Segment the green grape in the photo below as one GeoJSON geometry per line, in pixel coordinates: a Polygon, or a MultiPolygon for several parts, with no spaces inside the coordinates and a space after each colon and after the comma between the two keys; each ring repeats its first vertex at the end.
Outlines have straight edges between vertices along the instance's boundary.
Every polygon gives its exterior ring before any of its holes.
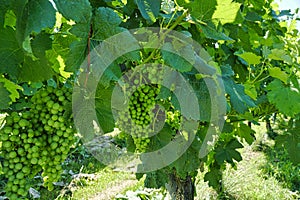
{"type": "Polygon", "coordinates": [[[40,89],[37,93],[32,96],[31,100],[32,106],[29,110],[25,110],[20,113],[16,112],[10,113],[6,118],[4,127],[0,131],[0,142],[2,143],[1,150],[4,156],[3,167],[4,176],[8,179],[5,189],[7,197],[11,199],[20,199],[28,194],[28,190],[30,185],[27,179],[32,178],[39,172],[44,171],[43,175],[48,177],[44,183],[49,189],[53,189],[53,182],[58,180],[62,172],[61,163],[66,159],[71,147],[75,141],[75,131],[72,120],[63,116],[67,109],[65,105],[69,104],[71,99],[71,93],[70,89],[64,88],[57,88],[48,87],[40,89]]]}
{"type": "Polygon", "coordinates": [[[155,120],[154,117],[153,110],[156,103],[156,98],[160,91],[160,87],[157,83],[162,80],[161,76],[157,78],[158,82],[154,84],[146,84],[150,82],[150,77],[151,71],[155,70],[155,76],[157,72],[155,69],[146,68],[142,68],[142,70],[134,72],[133,75],[128,76],[129,81],[133,83],[134,86],[130,88],[128,83],[126,90],[132,92],[132,94],[129,98],[128,111],[125,111],[120,114],[120,117],[117,121],[117,125],[120,130],[125,133],[130,133],[134,142],[136,148],[136,152],[146,152],[147,148],[150,141],[149,137],[154,134],[154,128],[153,130],[155,120]]]}

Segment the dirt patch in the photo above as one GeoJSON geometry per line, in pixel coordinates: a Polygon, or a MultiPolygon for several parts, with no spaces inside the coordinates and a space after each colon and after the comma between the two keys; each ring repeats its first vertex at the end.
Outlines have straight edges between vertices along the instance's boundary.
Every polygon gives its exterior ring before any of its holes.
{"type": "Polygon", "coordinates": [[[109,200],[114,198],[117,194],[121,192],[128,187],[133,186],[131,185],[137,184],[138,181],[136,180],[125,180],[121,182],[118,182],[114,183],[105,190],[98,193],[94,196],[89,199],[90,200],[109,200]]]}

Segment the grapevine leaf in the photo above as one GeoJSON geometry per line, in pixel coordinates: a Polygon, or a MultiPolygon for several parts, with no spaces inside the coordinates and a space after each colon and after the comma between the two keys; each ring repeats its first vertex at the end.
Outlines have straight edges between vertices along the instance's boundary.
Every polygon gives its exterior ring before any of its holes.
{"type": "Polygon", "coordinates": [[[9,96],[10,95],[6,88],[4,87],[4,83],[0,82],[0,103],[1,101],[0,106],[0,111],[1,109],[5,109],[9,108],[9,106],[11,102],[11,100],[9,96]]]}
{"type": "Polygon", "coordinates": [[[214,151],[216,151],[215,158],[219,165],[221,165],[226,161],[232,164],[234,164],[234,160],[239,161],[243,160],[242,159],[241,154],[235,149],[242,148],[243,146],[240,142],[235,139],[233,139],[224,147],[220,146],[214,151]]]}
{"type": "Polygon", "coordinates": [[[226,64],[227,65],[222,65],[221,68],[223,78],[224,77],[229,77],[234,76],[234,72],[231,67],[230,65],[226,64]]]}
{"type": "MultiPolygon", "coordinates": [[[[38,33],[44,28],[48,28],[47,27],[51,28],[54,26],[56,19],[55,14],[56,16],[56,11],[50,2],[51,1],[45,0],[38,0],[34,1],[29,1],[28,3],[28,7],[24,14],[27,15],[27,22],[24,34],[24,38],[28,36],[28,35],[33,32],[38,33]]],[[[22,20],[26,19],[23,14],[23,16],[22,20]]]]}
{"type": "Polygon", "coordinates": [[[232,0],[217,0],[217,4],[216,9],[212,17],[214,19],[218,19],[222,24],[231,23],[235,22],[236,19],[241,5],[240,3],[232,2],[232,0]]]}
{"type": "Polygon", "coordinates": [[[281,49],[272,49],[270,54],[268,56],[269,59],[278,60],[283,61],[289,64],[293,63],[292,62],[292,58],[288,55],[287,55],[285,50],[281,49]]]}
{"type": "Polygon", "coordinates": [[[42,32],[36,36],[31,42],[31,45],[33,53],[36,57],[43,58],[45,57],[46,50],[47,50],[51,49],[52,45],[52,39],[50,37],[51,35],[44,32],[42,32]]]}
{"type": "Polygon", "coordinates": [[[205,0],[191,1],[182,0],[178,0],[177,3],[181,6],[189,9],[192,16],[193,17],[198,19],[202,21],[206,21],[211,20],[212,17],[216,9],[217,4],[217,0],[213,0],[209,1],[205,0]]]}
{"type": "Polygon", "coordinates": [[[15,102],[18,97],[19,99],[19,92],[16,90],[20,89],[18,90],[22,90],[24,89],[20,86],[4,78],[0,77],[0,82],[4,83],[4,87],[10,92],[10,98],[12,102],[15,102]]]}
{"type": "Polygon", "coordinates": [[[169,167],[174,167],[176,170],[178,175],[183,179],[189,174],[189,172],[197,171],[198,168],[200,164],[200,160],[198,158],[199,151],[201,147],[201,143],[197,140],[194,140],[192,144],[181,157],[171,164],[169,167]]]}
{"type": "Polygon", "coordinates": [[[139,10],[141,13],[144,19],[145,19],[149,22],[153,23],[157,21],[156,20],[159,14],[161,4],[161,0],[135,0],[139,10]]]}
{"type": "Polygon", "coordinates": [[[6,28],[0,28],[0,44],[1,42],[0,49],[0,67],[1,65],[0,72],[2,73],[7,72],[5,73],[9,73],[12,75],[16,75],[17,69],[17,65],[23,61],[24,59],[24,54],[20,45],[19,45],[15,35],[16,35],[15,31],[12,28],[8,27],[6,28]]]}
{"type": "Polygon", "coordinates": [[[93,26],[94,32],[93,39],[102,40],[112,36],[125,30],[124,28],[118,26],[122,22],[122,19],[110,8],[101,7],[96,10],[95,15],[93,18],[93,26]]]}
{"type": "Polygon", "coordinates": [[[255,131],[253,130],[248,126],[246,124],[240,123],[239,126],[236,131],[239,137],[244,138],[249,145],[251,145],[253,143],[254,139],[254,135],[255,131]]]}
{"type": "Polygon", "coordinates": [[[230,95],[230,101],[234,109],[240,113],[244,113],[247,109],[249,107],[254,107],[256,106],[254,102],[249,96],[245,94],[244,87],[243,85],[237,84],[231,79],[231,75],[232,77],[234,74],[233,70],[231,69],[230,65],[225,65],[221,67],[222,74],[222,78],[224,83],[226,93],[230,95]]]}
{"type": "Polygon", "coordinates": [[[257,21],[261,21],[262,20],[262,16],[255,12],[250,12],[248,11],[245,17],[246,20],[253,21],[253,22],[257,21]]]}
{"type": "Polygon", "coordinates": [[[75,41],[72,44],[71,42],[69,53],[66,58],[66,64],[65,71],[70,72],[76,71],[80,66],[84,60],[86,55],[86,53],[87,41],[82,39],[83,40],[75,41]]]}
{"type": "MultiPolygon", "coordinates": [[[[174,46],[170,43],[165,43],[162,49],[162,56],[164,60],[167,65],[174,68],[181,72],[186,72],[190,71],[193,67],[193,63],[189,63],[185,58],[188,58],[194,55],[191,48],[188,48],[188,46],[182,48],[177,50],[175,50],[174,46]]],[[[190,60],[194,60],[194,58],[190,58],[192,59],[187,59],[190,60]]]]}
{"type": "Polygon", "coordinates": [[[275,77],[273,78],[277,78],[282,81],[286,84],[287,84],[288,79],[288,75],[278,67],[273,67],[268,69],[270,76],[275,77]]]}
{"type": "Polygon", "coordinates": [[[211,99],[210,94],[207,86],[204,80],[202,78],[200,81],[192,83],[192,86],[196,92],[195,92],[198,99],[198,101],[200,112],[200,120],[203,121],[209,121],[211,118],[211,112],[212,114],[211,108],[212,110],[211,99]]]}
{"type": "Polygon", "coordinates": [[[65,71],[70,72],[76,71],[80,66],[85,58],[86,54],[87,41],[89,36],[91,19],[92,13],[92,8],[88,0],[71,1],[63,0],[54,0],[55,3],[58,10],[65,18],[71,20],[73,20],[77,23],[71,28],[70,32],[81,39],[72,42],[69,48],[70,50],[65,60],[66,68],[65,66],[65,71]]]}
{"type": "Polygon", "coordinates": [[[51,67],[50,63],[48,63],[46,59],[33,60],[31,57],[27,56],[26,56],[24,60],[24,62],[22,66],[19,70],[18,78],[23,81],[27,81],[36,82],[43,81],[49,79],[53,76],[54,73],[51,67]]]}
{"type": "Polygon", "coordinates": [[[151,151],[155,151],[159,149],[160,149],[166,145],[170,143],[174,133],[174,131],[172,131],[171,127],[167,125],[166,124],[160,132],[159,130],[159,133],[155,135],[151,141],[151,142],[149,146],[151,151]]]}
{"type": "Polygon", "coordinates": [[[254,107],[256,106],[254,102],[249,96],[245,94],[243,85],[237,84],[231,79],[224,77],[223,78],[226,93],[230,95],[230,101],[233,107],[237,112],[241,113],[245,113],[248,107],[254,107]]]}
{"type": "Polygon", "coordinates": [[[0,6],[0,27],[3,27],[5,19],[5,15],[10,6],[9,3],[10,5],[10,1],[1,1],[0,6]]]}
{"type": "Polygon", "coordinates": [[[200,25],[199,23],[199,26],[205,36],[208,38],[216,40],[232,41],[234,40],[223,33],[219,31],[217,31],[215,27],[211,25],[200,25]]]}
{"type": "Polygon", "coordinates": [[[257,93],[255,85],[248,83],[244,83],[245,93],[253,99],[256,100],[257,98],[257,93]]]}
{"type": "Polygon", "coordinates": [[[66,19],[75,21],[75,26],[74,24],[70,32],[78,37],[86,39],[88,38],[90,30],[90,25],[92,13],[92,9],[88,0],[73,1],[61,0],[55,0],[55,3],[58,10],[66,19]]]}
{"type": "Polygon", "coordinates": [[[260,62],[261,56],[258,56],[251,52],[246,52],[239,54],[240,53],[236,53],[234,54],[245,60],[248,64],[248,65],[255,64],[259,64],[260,62]]]}
{"type": "Polygon", "coordinates": [[[206,173],[204,177],[204,181],[208,181],[208,184],[209,186],[215,188],[213,189],[218,189],[220,186],[220,182],[222,179],[222,174],[221,170],[216,168],[212,168],[211,170],[210,168],[210,171],[206,173]]]}
{"type": "Polygon", "coordinates": [[[300,111],[300,95],[299,91],[293,89],[288,87],[284,86],[280,80],[277,79],[273,81],[266,87],[269,91],[267,95],[268,98],[270,102],[274,104],[277,109],[282,113],[290,116],[294,116],[294,115],[299,113],[300,111]]]}
{"type": "Polygon", "coordinates": [[[73,20],[77,23],[84,24],[89,27],[89,24],[91,16],[91,11],[92,9],[88,0],[79,0],[75,1],[61,0],[54,0],[56,6],[58,10],[66,19],[73,20]]]}
{"type": "MultiPolygon", "coordinates": [[[[168,88],[176,87],[171,96],[171,102],[175,109],[180,110],[182,115],[188,119],[201,120],[205,121],[211,119],[207,117],[210,116],[210,105],[208,108],[207,106],[210,101],[210,95],[206,96],[207,88],[205,83],[200,85],[198,82],[190,83],[187,83],[183,77],[179,75],[176,71],[174,71],[169,73],[169,72],[164,75],[164,81],[163,85],[168,88]],[[187,87],[188,84],[189,84],[193,87],[187,87]],[[195,110],[198,106],[199,111],[195,110]],[[200,92],[194,92],[198,90],[200,92]]],[[[169,94],[168,91],[164,90],[160,97],[164,97],[169,94]]]]}
{"type": "Polygon", "coordinates": [[[95,109],[93,109],[93,105],[89,105],[90,102],[82,98],[82,96],[86,96],[86,94],[82,91],[78,90],[74,90],[72,96],[72,107],[74,118],[74,122],[77,126],[82,137],[83,142],[86,143],[94,139],[95,137],[95,133],[96,133],[93,127],[94,117],[91,113],[95,112],[95,109]]]}
{"type": "Polygon", "coordinates": [[[145,187],[152,188],[159,188],[164,187],[166,183],[167,183],[169,179],[168,174],[165,169],[161,169],[153,172],[146,173],[146,178],[144,182],[145,187]]]}
{"type": "Polygon", "coordinates": [[[115,125],[113,116],[112,112],[111,103],[111,97],[113,89],[113,87],[112,86],[107,88],[106,89],[103,85],[99,84],[95,95],[95,107],[97,115],[98,120],[102,129],[105,132],[103,133],[112,132],[114,129],[115,125]]]}

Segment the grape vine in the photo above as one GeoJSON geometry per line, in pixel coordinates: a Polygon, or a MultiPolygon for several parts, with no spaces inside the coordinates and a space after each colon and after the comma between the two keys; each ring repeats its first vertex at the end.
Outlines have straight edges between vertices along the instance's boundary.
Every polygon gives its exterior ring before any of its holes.
{"type": "MultiPolygon", "coordinates": [[[[105,72],[96,95],[95,107],[101,127],[105,133],[111,132],[117,127],[123,132],[121,138],[128,148],[134,143],[134,151],[141,153],[154,151],[161,148],[174,139],[183,124],[184,117],[173,93],[162,86],[163,74],[146,66],[151,62],[167,65],[173,70],[181,74],[192,87],[198,99],[200,118],[194,120],[201,125],[192,144],[180,158],[163,169],[147,173],[145,184],[154,187],[164,187],[169,180],[193,181],[201,163],[205,163],[208,171],[204,177],[218,192],[222,192],[222,171],[227,162],[233,165],[242,159],[237,149],[243,147],[242,140],[250,144],[255,140],[251,125],[266,121],[271,127],[270,116],[280,126],[281,132],[274,135],[275,144],[286,148],[292,161],[296,163],[300,163],[300,147],[299,124],[300,114],[299,32],[295,25],[298,20],[296,11],[278,11],[273,0],[215,0],[207,1],[159,0],[155,1],[147,0],[126,1],[112,0],[86,0],[70,1],[66,0],[6,1],[1,0],[0,7],[0,114],[7,114],[4,127],[0,129],[0,155],[6,184],[5,188],[6,194],[10,199],[26,198],[30,186],[27,181],[40,171],[44,179],[44,186],[51,190],[62,171],[61,164],[66,158],[72,145],[76,139],[71,108],[72,87],[68,88],[62,82],[70,77],[73,86],[82,82],[75,77],[81,73],[85,73],[82,95],[87,99],[92,98],[87,93],[96,85],[91,74],[106,62],[98,64],[90,53],[98,47],[107,45],[106,39],[121,33],[132,35],[124,46],[122,41],[115,40],[116,48],[104,54],[104,60],[110,56],[119,55],[105,72]],[[219,130],[220,138],[204,158],[199,158],[198,153],[210,123],[212,104],[208,88],[203,79],[207,76],[210,80],[218,77],[223,80],[226,102],[225,128],[219,130]],[[111,112],[111,102],[112,88],[117,86],[129,92],[127,109],[121,111],[116,119],[111,112]],[[170,31],[176,31],[195,43],[200,44],[202,48],[193,48],[170,36],[170,31]],[[204,74],[196,72],[193,64],[210,68],[213,73],[204,74]],[[148,27],[157,27],[164,31],[146,36],[148,27]],[[152,128],[160,121],[167,122],[157,130],[152,128]],[[57,87],[49,84],[54,79],[61,83],[57,87]],[[138,28],[136,36],[130,30],[138,28]],[[132,63],[138,63],[143,65],[133,67],[132,63]],[[120,76],[126,84],[120,85],[120,76]],[[293,22],[282,21],[284,17],[293,22]],[[83,62],[88,56],[88,63],[83,62]]],[[[179,93],[181,88],[176,83],[178,77],[174,76],[174,84],[179,93]]],[[[77,106],[79,111],[86,106],[77,106]]],[[[194,194],[190,194],[191,200],[194,194]]]]}

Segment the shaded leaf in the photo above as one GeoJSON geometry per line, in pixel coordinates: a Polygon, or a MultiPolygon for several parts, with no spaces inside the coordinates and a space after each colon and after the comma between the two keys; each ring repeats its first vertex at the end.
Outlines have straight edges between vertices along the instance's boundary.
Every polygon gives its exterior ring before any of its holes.
{"type": "Polygon", "coordinates": [[[223,33],[219,31],[217,31],[215,27],[207,25],[208,26],[204,25],[199,25],[201,30],[202,30],[204,35],[208,38],[216,40],[233,41],[231,40],[234,40],[223,33]]]}
{"type": "Polygon", "coordinates": [[[112,86],[108,87],[105,87],[100,84],[99,83],[95,96],[95,108],[98,120],[100,124],[101,129],[105,132],[103,133],[111,132],[113,131],[115,126],[115,122],[113,117],[111,103],[112,102],[111,97],[113,89],[113,87],[112,86]]]}
{"type": "Polygon", "coordinates": [[[250,146],[253,143],[254,139],[254,135],[255,131],[251,129],[252,128],[247,125],[243,123],[240,123],[238,127],[236,129],[237,135],[241,137],[242,139],[243,137],[250,146]]]}
{"type": "Polygon", "coordinates": [[[8,109],[11,102],[11,100],[9,96],[10,94],[6,88],[4,87],[4,83],[1,83],[0,81],[0,103],[1,101],[0,106],[0,110],[3,109],[8,109]]]}
{"type": "Polygon", "coordinates": [[[234,164],[234,160],[239,161],[243,160],[242,159],[241,154],[235,149],[242,148],[243,146],[240,142],[235,139],[232,139],[227,145],[223,147],[219,147],[214,151],[216,151],[215,158],[219,165],[221,165],[226,161],[232,164],[234,164]]]}
{"type": "MultiPolygon", "coordinates": [[[[165,43],[162,48],[162,56],[166,64],[171,67],[181,72],[186,72],[190,71],[193,67],[193,63],[189,63],[186,59],[186,55],[189,58],[194,55],[194,53],[191,48],[190,48],[187,46],[183,48],[176,50],[171,43],[165,43]]],[[[192,59],[187,59],[190,60],[194,60],[194,58],[190,58],[192,59]]]]}
{"type": "Polygon", "coordinates": [[[0,28],[0,44],[1,42],[0,49],[0,72],[3,73],[9,73],[12,75],[16,75],[17,69],[17,65],[23,61],[24,59],[24,54],[22,48],[19,44],[16,38],[16,33],[12,28],[8,27],[6,28],[0,28]]]}
{"type": "Polygon", "coordinates": [[[51,78],[53,76],[54,72],[52,69],[51,65],[44,59],[34,60],[30,57],[26,56],[24,60],[24,62],[22,66],[19,70],[18,78],[23,81],[37,82],[47,80],[51,78]]]}
{"type": "Polygon", "coordinates": [[[93,18],[93,27],[94,31],[93,35],[93,39],[101,40],[105,40],[105,39],[123,31],[127,29],[118,26],[122,21],[122,20],[114,10],[110,8],[101,7],[96,10],[95,15],[93,18]]]}
{"type": "Polygon", "coordinates": [[[160,9],[161,4],[161,0],[135,0],[139,10],[141,13],[144,19],[145,19],[149,22],[153,23],[157,21],[156,20],[158,16],[160,9]]]}
{"type": "Polygon", "coordinates": [[[254,102],[249,96],[245,94],[244,90],[244,86],[240,84],[236,84],[232,79],[223,77],[225,88],[226,93],[230,95],[230,100],[231,104],[236,111],[240,113],[245,113],[246,110],[251,107],[255,107],[256,106],[254,102]]]}
{"type": "MultiPolygon", "coordinates": [[[[55,14],[56,16],[56,12],[49,0],[36,0],[34,1],[29,1],[27,7],[24,12],[22,19],[23,20],[27,22],[25,29],[24,36],[24,38],[28,36],[31,32],[40,33],[43,28],[51,28],[54,26],[56,19],[55,14]],[[28,16],[23,16],[26,15],[28,16]]],[[[23,27],[18,27],[21,28],[25,28],[23,27]]]]}

